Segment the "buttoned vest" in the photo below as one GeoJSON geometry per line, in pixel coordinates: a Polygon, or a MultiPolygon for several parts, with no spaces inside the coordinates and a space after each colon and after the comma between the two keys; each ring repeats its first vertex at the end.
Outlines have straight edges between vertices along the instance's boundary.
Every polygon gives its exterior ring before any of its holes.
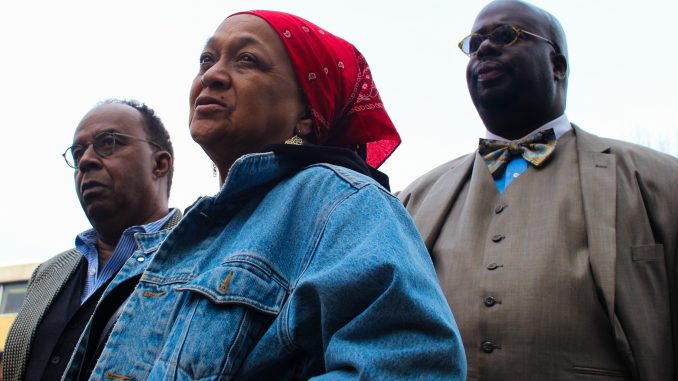
{"type": "Polygon", "coordinates": [[[469,380],[552,380],[595,379],[599,376],[626,379],[627,372],[617,352],[608,316],[599,296],[591,273],[574,134],[570,131],[560,138],[554,155],[543,168],[530,167],[500,194],[482,158],[477,153],[470,179],[465,183],[443,226],[432,252],[441,285],[459,326],[467,355],[469,380]]]}

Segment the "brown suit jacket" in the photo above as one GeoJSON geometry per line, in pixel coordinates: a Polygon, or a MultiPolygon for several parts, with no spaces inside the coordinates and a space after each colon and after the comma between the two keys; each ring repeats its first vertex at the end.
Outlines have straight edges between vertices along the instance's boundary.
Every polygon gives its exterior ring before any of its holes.
{"type": "MultiPolygon", "coordinates": [[[[678,249],[678,197],[672,192],[678,192],[678,159],[634,144],[598,137],[573,126],[576,137],[580,181],[592,274],[599,294],[605,305],[616,340],[616,347],[636,380],[678,380],[678,306],[676,253],[678,249]]],[[[444,164],[418,179],[398,195],[414,219],[430,252],[439,236],[443,224],[463,185],[471,175],[475,152],[444,164]]],[[[444,292],[465,292],[458,289],[444,292]]]]}
{"type": "MultiPolygon", "coordinates": [[[[37,328],[50,306],[80,263],[84,258],[78,250],[70,249],[58,255],[39,265],[33,273],[29,282],[25,300],[8,334],[3,361],[2,380],[9,381],[15,381],[22,380],[25,375],[28,358],[37,328]]],[[[183,215],[177,209],[173,216],[165,223],[161,229],[170,229],[177,225],[183,215]]]]}

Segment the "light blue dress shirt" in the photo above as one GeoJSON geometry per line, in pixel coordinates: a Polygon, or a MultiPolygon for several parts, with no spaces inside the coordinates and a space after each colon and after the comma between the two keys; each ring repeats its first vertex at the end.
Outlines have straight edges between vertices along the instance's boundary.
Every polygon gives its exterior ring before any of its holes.
{"type": "Polygon", "coordinates": [[[171,209],[167,215],[159,220],[150,223],[145,225],[128,227],[123,233],[111,256],[102,269],[99,272],[99,265],[97,245],[97,233],[95,229],[90,229],[81,233],[76,237],[75,242],[76,249],[86,258],[88,266],[86,279],[81,298],[81,305],[100,287],[115,275],[125,262],[133,253],[137,249],[137,245],[134,239],[134,234],[139,232],[144,233],[153,233],[159,231],[162,226],[171,218],[177,209],[171,209]]]}

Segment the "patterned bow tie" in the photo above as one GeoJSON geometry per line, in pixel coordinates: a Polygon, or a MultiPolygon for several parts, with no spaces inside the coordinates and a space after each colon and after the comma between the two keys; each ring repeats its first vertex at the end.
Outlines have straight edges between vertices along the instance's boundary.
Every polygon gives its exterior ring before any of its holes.
{"type": "Polygon", "coordinates": [[[490,171],[495,178],[500,175],[512,157],[520,155],[528,162],[537,167],[541,166],[554,151],[557,141],[554,130],[552,129],[547,129],[532,134],[521,140],[508,142],[480,138],[479,145],[479,152],[483,157],[487,164],[490,171]]]}

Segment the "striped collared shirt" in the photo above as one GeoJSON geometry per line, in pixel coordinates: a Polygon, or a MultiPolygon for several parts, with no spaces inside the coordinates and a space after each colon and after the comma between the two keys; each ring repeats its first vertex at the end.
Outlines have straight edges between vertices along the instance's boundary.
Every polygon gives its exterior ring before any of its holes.
{"type": "Polygon", "coordinates": [[[177,209],[171,209],[167,215],[159,220],[140,226],[133,226],[126,229],[121,236],[111,256],[102,269],[99,272],[99,266],[97,244],[97,233],[94,229],[90,229],[81,233],[76,237],[75,242],[76,249],[87,259],[87,275],[81,298],[81,305],[100,287],[113,277],[137,248],[136,242],[134,239],[134,233],[153,233],[159,231],[164,224],[171,218],[177,209]]]}

